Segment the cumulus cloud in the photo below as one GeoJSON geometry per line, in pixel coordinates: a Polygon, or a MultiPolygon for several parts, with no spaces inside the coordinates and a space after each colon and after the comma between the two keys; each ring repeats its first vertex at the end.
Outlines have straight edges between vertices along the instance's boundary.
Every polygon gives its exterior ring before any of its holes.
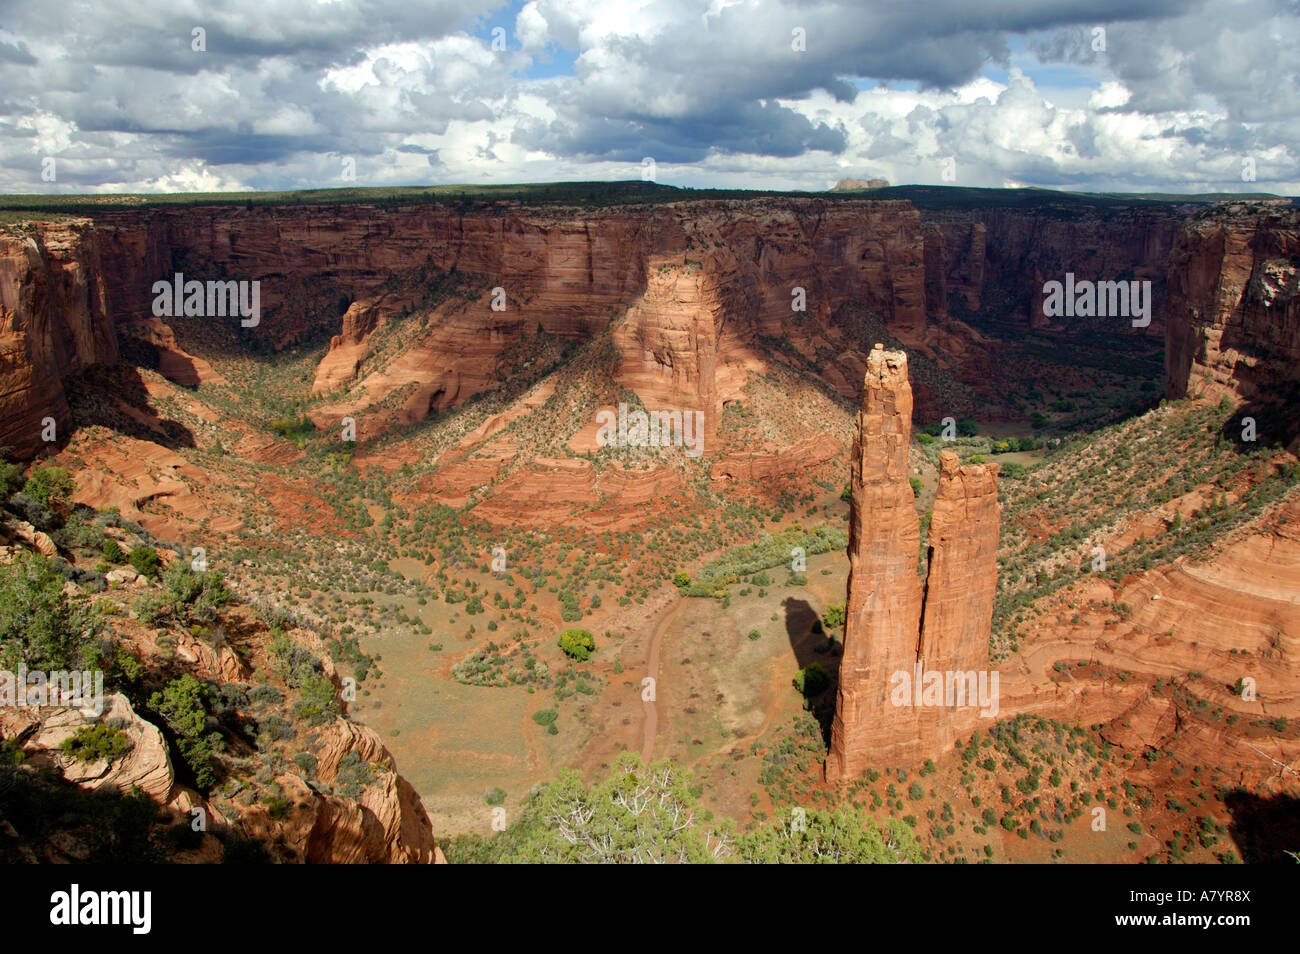
{"type": "Polygon", "coordinates": [[[492,0],[363,0],[227,0],[219,5],[190,0],[71,0],[52,18],[44,0],[10,0],[0,31],[0,192],[284,188],[342,185],[349,160],[360,184],[639,178],[641,157],[655,157],[660,181],[702,186],[823,189],[845,175],[937,184],[949,168],[959,184],[1182,191],[1295,190],[1300,180],[1300,99],[1296,68],[1300,31],[1296,0],[1149,0],[932,0],[928,3],[766,0],[529,0],[506,5],[492,0]],[[41,180],[41,158],[58,157],[58,180],[41,180]],[[1253,157],[1259,181],[1241,182],[1242,158],[1253,157]],[[492,26],[504,27],[505,49],[492,49],[492,26]]]}

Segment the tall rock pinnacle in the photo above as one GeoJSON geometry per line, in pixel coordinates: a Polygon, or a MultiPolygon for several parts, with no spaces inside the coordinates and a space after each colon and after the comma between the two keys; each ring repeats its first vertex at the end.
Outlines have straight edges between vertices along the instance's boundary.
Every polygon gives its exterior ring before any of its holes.
{"type": "Polygon", "coordinates": [[[930,572],[924,591],[918,575],[919,528],[908,471],[912,400],[905,353],[885,350],[879,343],[869,356],[853,457],[848,554],[850,561],[844,650],[826,776],[831,780],[858,776],[869,767],[891,767],[942,753],[978,719],[988,686],[988,644],[995,587],[999,520],[996,465],[960,465],[956,453],[942,452],[940,481],[930,529],[930,572]]]}

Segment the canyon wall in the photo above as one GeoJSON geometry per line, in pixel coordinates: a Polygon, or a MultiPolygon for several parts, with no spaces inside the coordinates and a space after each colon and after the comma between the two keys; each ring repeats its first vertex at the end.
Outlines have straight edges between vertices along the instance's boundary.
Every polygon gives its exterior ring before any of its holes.
{"type": "Polygon", "coordinates": [[[108,293],[109,268],[102,259],[96,229],[85,221],[42,222],[31,227],[0,230],[0,451],[6,456],[28,458],[46,446],[49,430],[42,421],[54,419],[56,439],[66,423],[69,412],[63,386],[67,376],[93,364],[117,360],[117,339],[108,293]]]}
{"type": "Polygon", "coordinates": [[[1292,392],[1300,376],[1300,212],[1293,207],[1258,203],[1236,203],[1216,207],[1188,220],[1181,232],[1169,265],[1169,296],[1165,362],[1166,396],[1234,394],[1247,399],[1283,398],[1292,392]]]}
{"type": "MultiPolygon", "coordinates": [[[[1005,335],[1046,328],[1051,322],[1043,314],[1043,284],[1051,280],[1063,281],[1069,271],[1080,280],[1151,280],[1154,303],[1151,326],[1139,330],[1123,323],[1116,328],[1158,339],[1163,333],[1165,284],[1169,261],[1183,219],[1200,205],[1128,205],[1045,199],[1040,204],[919,209],[922,221],[930,229],[934,272],[929,284],[932,312],[942,306],[978,328],[1005,335]]],[[[1081,327],[1082,319],[1056,319],[1056,325],[1063,330],[1081,327]]]]}
{"type": "MultiPolygon", "coordinates": [[[[412,391],[400,423],[457,405],[497,380],[502,353],[540,331],[578,342],[611,329],[619,358],[614,378],[652,405],[704,411],[711,432],[725,400],[739,391],[763,338],[839,336],[829,324],[844,303],[865,304],[910,346],[927,349],[954,328],[927,315],[925,236],[918,213],[906,202],[766,198],[607,208],[523,207],[513,203],[481,203],[466,208],[443,205],[232,206],[114,209],[60,224],[38,223],[4,233],[4,318],[11,356],[2,383],[9,408],[0,422],[0,439],[31,454],[37,446],[15,434],[58,405],[61,379],[93,360],[113,361],[116,332],[156,350],[158,370],[187,387],[217,378],[210,365],[184,352],[185,338],[213,336],[184,322],[226,322],[214,347],[268,352],[334,333],[314,382],[317,393],[354,392],[326,414],[365,412],[399,387],[412,391]],[[188,280],[259,281],[262,314],[256,327],[241,328],[233,318],[155,318],[153,284],[180,272],[188,280]],[[402,356],[378,368],[368,365],[375,331],[412,313],[428,314],[418,330],[404,337],[402,356]],[[32,260],[27,246],[45,250],[32,260]]],[[[865,356],[841,348],[849,378],[859,377],[865,356]]]]}
{"type": "Polygon", "coordinates": [[[859,776],[868,768],[898,766],[941,754],[974,725],[978,710],[973,696],[968,706],[918,705],[918,673],[983,672],[988,679],[988,643],[996,583],[999,518],[996,465],[960,465],[955,453],[942,452],[940,484],[931,524],[929,573],[924,589],[918,577],[919,527],[908,471],[912,400],[906,354],[877,347],[869,355],[852,461],[848,583],[844,647],[826,776],[831,781],[859,776]]]}
{"type": "Polygon", "coordinates": [[[322,418],[356,414],[361,438],[460,404],[507,374],[506,356],[539,332],[579,343],[609,331],[618,355],[613,379],[651,405],[705,411],[707,434],[776,340],[797,352],[839,393],[855,400],[865,369],[867,341],[858,314],[878,320],[899,343],[968,378],[994,358],[978,327],[1001,335],[1080,330],[1078,319],[1048,325],[1042,317],[1042,284],[1065,275],[1152,281],[1156,308],[1150,327],[1124,332],[1161,336],[1166,275],[1180,322],[1170,333],[1170,391],[1176,393],[1199,351],[1217,349],[1197,366],[1236,367],[1228,376],[1249,377],[1252,363],[1295,364],[1294,280],[1285,223],[1266,227],[1279,245],[1261,249],[1259,271],[1238,277],[1242,244],[1258,231],[1251,218],[1198,220],[1183,234],[1176,263],[1169,260],[1182,221],[1197,205],[1097,203],[1046,195],[1041,200],[974,203],[775,197],[602,207],[527,206],[516,203],[106,207],[87,218],[37,221],[0,229],[0,440],[21,457],[40,451],[40,419],[66,419],[63,381],[90,363],[116,360],[118,336],[141,345],[164,375],[189,387],[220,378],[189,342],[202,341],[208,357],[233,349],[266,352],[334,336],[314,380],[314,391],[332,396],[322,418]],[[260,281],[261,321],[245,329],[231,318],[215,338],[196,318],[154,317],[152,284],[179,272],[188,279],[260,281]],[[375,355],[376,331],[400,327],[401,359],[375,355]],[[1236,308],[1241,334],[1206,315],[1236,308]],[[398,412],[381,409],[388,395],[405,388],[398,412]],[[502,289],[504,311],[492,308],[496,288],[502,289]]]}

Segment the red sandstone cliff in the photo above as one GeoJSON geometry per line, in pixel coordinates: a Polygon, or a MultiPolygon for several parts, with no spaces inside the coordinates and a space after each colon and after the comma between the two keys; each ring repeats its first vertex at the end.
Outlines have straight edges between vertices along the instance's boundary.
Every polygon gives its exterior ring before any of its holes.
{"type": "Polygon", "coordinates": [[[44,446],[42,419],[52,417],[61,430],[69,413],[63,386],[65,377],[94,363],[117,360],[117,344],[96,230],[88,222],[76,220],[0,230],[0,446],[13,456],[30,457],[44,446]]]}
{"type": "MultiPolygon", "coordinates": [[[[978,326],[1006,332],[1021,332],[1046,325],[1042,307],[1044,282],[1062,279],[1066,271],[1091,280],[1151,280],[1154,300],[1152,323],[1140,333],[1158,338],[1163,330],[1164,286],[1170,255],[1183,220],[1195,207],[1167,205],[1097,205],[1044,199],[1042,204],[919,209],[926,227],[937,233],[930,238],[935,271],[942,274],[942,285],[935,275],[928,283],[930,313],[936,314],[944,309],[978,326]]],[[[1120,324],[1116,330],[1135,334],[1131,326],[1120,324]]]]}
{"type": "MultiPolygon", "coordinates": [[[[843,338],[844,330],[833,326],[836,313],[848,301],[863,304],[890,322],[892,332],[920,348],[938,341],[925,312],[924,239],[915,210],[903,202],[839,203],[803,199],[779,203],[769,200],[698,202],[615,210],[566,210],[569,219],[522,210],[505,213],[507,226],[498,233],[480,233],[465,243],[493,243],[493,260],[464,264],[464,258],[432,256],[437,267],[473,271],[481,286],[473,300],[441,304],[400,359],[380,368],[369,368],[370,336],[408,304],[387,291],[356,301],[318,371],[314,388],[320,393],[352,388],[346,396],[319,411],[322,418],[364,414],[396,386],[412,385],[432,400],[434,411],[457,404],[492,383],[502,352],[537,330],[584,341],[610,327],[618,357],[614,380],[637,393],[650,406],[704,411],[709,448],[724,402],[739,395],[750,369],[761,366],[761,337],[789,338],[812,359],[819,340],[843,338]],[[505,291],[506,311],[491,309],[492,287],[505,291]]],[[[846,347],[839,349],[846,368],[860,373],[863,356],[846,347]]],[[[485,212],[463,218],[465,234],[481,227],[485,212]]],[[[428,412],[423,396],[410,406],[407,420],[428,412]]]]}
{"type": "Polygon", "coordinates": [[[153,317],[153,283],[181,272],[187,279],[259,281],[262,316],[257,327],[227,330],[254,345],[275,348],[328,329],[336,335],[314,381],[317,392],[340,395],[318,413],[325,418],[357,414],[361,438],[368,436],[365,414],[398,387],[411,391],[400,414],[384,416],[380,428],[455,406],[496,381],[503,352],[538,331],[581,342],[612,328],[619,359],[614,378],[653,405],[704,411],[710,436],[725,401],[740,391],[766,337],[787,338],[820,368],[819,347],[839,356],[825,378],[854,392],[864,364],[851,328],[836,326],[836,314],[849,302],[867,308],[907,344],[941,357],[939,346],[974,334],[943,316],[928,316],[926,234],[916,210],[903,201],[838,201],[802,198],[711,201],[611,208],[530,208],[502,202],[463,209],[446,206],[161,207],[97,212],[92,219],[7,232],[3,248],[5,323],[11,360],[0,439],[31,454],[30,415],[58,404],[62,377],[95,360],[113,360],[116,330],[156,350],[159,371],[188,387],[213,378],[212,369],[177,345],[187,322],[224,320],[153,317]],[[370,341],[377,329],[413,310],[429,315],[397,359],[370,366],[370,341]],[[460,283],[452,294],[433,287],[450,274],[460,283]],[[505,311],[491,308],[493,288],[504,289],[505,311]],[[44,250],[30,261],[24,243],[44,250]]]}
{"type": "MultiPolygon", "coordinates": [[[[1104,205],[1048,200],[1026,204],[915,207],[905,200],[765,198],[592,208],[491,203],[384,206],[372,204],[118,208],[63,222],[35,222],[0,233],[0,442],[25,456],[40,450],[33,424],[48,414],[63,421],[62,380],[88,363],[115,359],[117,331],[153,349],[161,373],[189,387],[216,378],[212,369],[182,347],[196,318],[153,318],[153,283],[181,271],[188,279],[260,281],[262,318],[257,327],[228,331],[259,350],[329,333],[335,338],[317,370],[314,389],[334,396],[317,413],[321,425],[356,415],[360,439],[461,403],[500,379],[502,356],[538,330],[580,343],[611,329],[617,353],[615,380],[653,405],[704,411],[710,439],[724,402],[736,397],[750,370],[762,369],[767,339],[784,339],[843,395],[856,398],[866,361],[855,309],[881,321],[900,342],[969,378],[993,360],[981,335],[949,314],[1006,332],[1041,325],[1042,282],[1065,274],[1153,280],[1157,310],[1146,335],[1161,335],[1163,282],[1178,223],[1191,207],[1104,205]],[[402,354],[375,362],[371,344],[377,330],[409,313],[423,316],[417,331],[404,327],[402,354]],[[492,288],[504,288],[506,310],[491,309],[492,288]],[[405,396],[396,410],[384,399],[400,388],[405,396]],[[455,275],[454,291],[434,287],[455,275]]],[[[1211,267],[1186,248],[1170,273],[1182,309],[1204,312],[1191,271],[1211,267]]],[[[1294,279],[1260,273],[1255,299],[1272,314],[1287,296],[1294,279]]],[[[1192,346],[1185,332],[1171,332],[1171,359],[1180,370],[1192,346]]],[[[1261,343],[1280,346],[1278,362],[1294,359],[1285,324],[1261,343]]]]}
{"type": "Polygon", "coordinates": [[[899,704],[897,673],[914,680],[918,664],[922,672],[988,671],[988,643],[995,590],[999,519],[996,465],[959,465],[956,454],[941,454],[941,478],[931,526],[932,557],[924,593],[916,571],[920,533],[907,468],[912,400],[905,353],[884,350],[879,344],[869,357],[852,463],[848,595],[843,657],[826,774],[831,781],[858,776],[870,766],[887,767],[943,753],[977,718],[978,709],[899,704]]]}
{"type": "Polygon", "coordinates": [[[1198,393],[1232,392],[1247,398],[1277,396],[1300,380],[1300,231],[1300,209],[1254,203],[1235,203],[1209,210],[1186,223],[1170,261],[1165,366],[1166,394],[1175,398],[1198,393]]]}

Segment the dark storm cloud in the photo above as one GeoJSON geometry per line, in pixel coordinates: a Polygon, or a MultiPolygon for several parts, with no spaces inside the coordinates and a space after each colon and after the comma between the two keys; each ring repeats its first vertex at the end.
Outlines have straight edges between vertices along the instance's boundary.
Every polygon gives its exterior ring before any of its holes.
{"type": "Polygon", "coordinates": [[[372,157],[371,174],[401,178],[404,158],[426,155],[437,169],[516,177],[525,157],[572,163],[709,163],[736,156],[754,168],[806,159],[807,170],[869,160],[923,171],[948,154],[982,182],[1144,179],[1143,161],[1163,163],[1171,182],[1194,176],[1210,161],[1229,168],[1229,152],[1267,152],[1273,169],[1292,172],[1300,147],[1297,4],[1291,0],[1147,0],[955,0],[858,2],[670,0],[636,6],[617,0],[534,0],[507,10],[489,0],[356,0],[229,0],[218,5],[182,0],[75,0],[52,9],[47,0],[10,0],[0,18],[0,188],[46,188],[35,175],[38,153],[76,157],[78,185],[133,183],[169,188],[267,182],[277,187],[311,186],[336,173],[339,155],[372,157]],[[1048,103],[1034,84],[1016,80],[978,102],[958,102],[947,92],[972,82],[991,64],[1011,66],[1014,40],[1046,61],[1118,80],[1125,94],[1071,113],[1048,103]],[[857,86],[875,81],[915,83],[925,96],[897,93],[910,108],[891,111],[857,86]],[[495,22],[512,22],[507,53],[493,54],[469,29],[495,11],[495,22]],[[531,66],[559,55],[574,62],[573,74],[520,82],[531,66]],[[1169,146],[1138,158],[1128,139],[1139,146],[1162,138],[1169,146]],[[204,29],[204,52],[194,51],[193,29],[204,29]],[[1105,28],[1105,50],[1093,45],[1097,27],[1105,28]]]}
{"type": "Polygon", "coordinates": [[[845,146],[844,133],[823,123],[814,124],[797,112],[773,102],[739,104],[733,111],[705,114],[669,121],[647,116],[620,118],[596,117],[571,125],[559,121],[518,129],[515,141],[530,147],[568,155],[637,163],[648,154],[660,162],[679,163],[696,162],[715,151],[791,157],[813,149],[839,153],[845,146]]]}

